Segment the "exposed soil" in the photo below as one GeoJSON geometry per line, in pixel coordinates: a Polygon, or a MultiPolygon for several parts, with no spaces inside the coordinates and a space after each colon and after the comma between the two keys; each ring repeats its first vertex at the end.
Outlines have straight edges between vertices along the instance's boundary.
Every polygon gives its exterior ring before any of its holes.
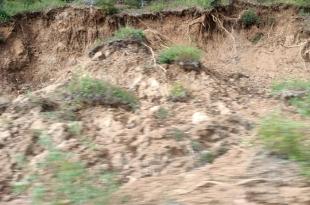
{"type": "Polygon", "coordinates": [[[300,173],[298,166],[294,163],[272,155],[261,146],[255,128],[262,116],[287,105],[269,95],[269,89],[273,81],[289,78],[309,79],[310,69],[310,17],[298,15],[298,8],[287,6],[265,7],[242,3],[229,7],[220,7],[209,12],[192,9],[151,14],[120,14],[109,16],[94,8],[76,8],[70,7],[55,9],[42,13],[30,13],[17,16],[10,22],[0,25],[0,32],[6,39],[0,45],[0,204],[13,205],[32,204],[27,196],[15,196],[11,189],[12,182],[20,180],[45,153],[38,143],[34,130],[45,130],[53,139],[60,149],[76,153],[85,161],[90,169],[103,169],[116,171],[123,184],[114,196],[110,204],[155,205],[230,204],[310,205],[310,184],[300,173]],[[83,129],[81,136],[75,136],[67,130],[71,121],[64,117],[53,118],[47,117],[46,112],[57,111],[58,100],[50,97],[71,79],[72,74],[84,72],[134,91],[138,97],[141,104],[139,111],[131,112],[124,109],[99,106],[94,106],[76,111],[76,119],[83,129]],[[194,43],[204,51],[202,71],[184,71],[179,65],[155,65],[149,47],[157,54],[159,50],[173,43],[189,44],[194,43]],[[134,41],[95,44],[96,39],[108,39],[117,28],[127,24],[145,30],[147,47],[134,41]],[[175,81],[181,82],[191,92],[191,98],[185,102],[173,102],[168,100],[168,92],[175,81]],[[255,9],[261,18],[260,25],[245,29],[239,20],[240,14],[249,7],[255,9]],[[200,162],[202,150],[217,153],[213,163],[200,162]],[[30,167],[26,170],[17,167],[16,155],[25,155],[30,167]],[[43,106],[32,101],[34,97],[53,99],[52,106],[43,106]],[[168,109],[168,116],[164,119],[158,119],[154,116],[160,107],[168,109]],[[186,134],[178,141],[170,132],[177,128],[186,134]],[[250,42],[258,35],[262,37],[256,42],[250,42]],[[194,141],[199,147],[192,146],[194,141]]]}

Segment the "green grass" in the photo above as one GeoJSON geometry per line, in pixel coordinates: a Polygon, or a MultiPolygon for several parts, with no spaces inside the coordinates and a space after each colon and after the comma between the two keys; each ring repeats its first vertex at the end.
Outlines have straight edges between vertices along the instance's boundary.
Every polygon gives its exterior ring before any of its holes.
{"type": "Polygon", "coordinates": [[[310,116],[310,81],[296,80],[290,80],[278,83],[277,83],[272,86],[272,90],[273,94],[278,94],[285,91],[305,91],[305,95],[301,97],[296,97],[289,99],[289,103],[297,108],[297,111],[301,114],[305,116],[310,116]]]}
{"type": "Polygon", "coordinates": [[[168,118],[169,116],[169,110],[163,107],[160,107],[154,114],[155,118],[162,121],[168,118]]]}
{"type": "Polygon", "coordinates": [[[127,27],[123,27],[118,30],[114,33],[114,38],[112,38],[118,40],[129,39],[133,39],[137,40],[142,41],[144,40],[145,36],[143,32],[144,31],[140,29],[136,29],[128,26],[127,27]]]}
{"type": "Polygon", "coordinates": [[[111,194],[118,189],[118,184],[114,178],[114,175],[110,173],[96,172],[90,172],[81,161],[74,159],[74,154],[60,151],[56,147],[47,135],[42,134],[39,141],[41,145],[48,153],[46,157],[38,165],[38,170],[33,174],[26,177],[22,180],[14,184],[15,193],[19,194],[28,191],[32,193],[32,204],[43,205],[47,204],[52,205],[61,204],[80,205],[84,204],[95,205],[99,205],[106,204],[111,194]]]}
{"type": "Polygon", "coordinates": [[[299,91],[309,91],[310,93],[310,81],[302,80],[288,80],[281,82],[277,82],[272,85],[272,88],[273,94],[277,94],[281,92],[290,90],[299,91]]]}
{"type": "Polygon", "coordinates": [[[160,52],[159,57],[158,59],[159,63],[165,63],[169,64],[178,61],[198,61],[201,59],[202,55],[202,51],[199,49],[195,47],[182,45],[176,45],[165,49],[160,52]]]}
{"type": "Polygon", "coordinates": [[[132,110],[136,110],[139,106],[138,99],[130,92],[124,89],[104,81],[93,78],[89,76],[75,76],[69,84],[67,88],[70,94],[74,99],[78,103],[94,105],[98,104],[99,105],[106,105],[114,107],[123,107],[128,108],[132,110]]]}
{"type": "Polygon", "coordinates": [[[270,4],[282,3],[294,5],[301,6],[310,6],[310,4],[309,0],[258,0],[256,1],[263,4],[272,5],[270,4]]]}
{"type": "Polygon", "coordinates": [[[205,9],[209,9],[212,8],[212,0],[176,0],[168,1],[160,0],[158,1],[152,1],[150,5],[146,7],[148,8],[147,9],[153,12],[159,12],[165,10],[163,9],[168,9],[181,7],[185,7],[189,8],[193,7],[205,9]]]}
{"type": "Polygon", "coordinates": [[[286,117],[278,115],[271,115],[262,121],[258,132],[265,146],[274,153],[285,158],[296,161],[300,164],[305,175],[310,176],[310,127],[308,123],[305,123],[288,119],[286,117]]]}
{"type": "Polygon", "coordinates": [[[174,102],[183,102],[187,100],[189,96],[189,94],[187,90],[179,83],[174,83],[169,93],[169,100],[173,101],[174,102]]]}
{"type": "Polygon", "coordinates": [[[59,7],[63,6],[67,4],[65,1],[59,0],[49,0],[33,1],[33,3],[29,3],[27,4],[25,0],[18,0],[10,1],[6,0],[3,7],[3,11],[4,11],[10,16],[12,16],[18,13],[33,11],[40,11],[45,9],[59,7]]]}

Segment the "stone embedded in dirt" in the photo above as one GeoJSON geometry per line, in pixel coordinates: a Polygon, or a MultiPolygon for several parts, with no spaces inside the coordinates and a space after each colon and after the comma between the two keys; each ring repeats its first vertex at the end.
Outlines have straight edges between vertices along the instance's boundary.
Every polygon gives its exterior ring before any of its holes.
{"type": "Polygon", "coordinates": [[[4,112],[11,102],[12,101],[8,98],[10,97],[4,96],[0,96],[0,115],[3,111],[4,112]]]}
{"type": "Polygon", "coordinates": [[[106,58],[105,54],[101,51],[100,51],[96,53],[95,53],[93,57],[91,59],[94,61],[98,61],[102,60],[106,58]]]}
{"type": "Polygon", "coordinates": [[[200,62],[198,61],[178,61],[177,64],[186,71],[200,71],[202,67],[200,62]]]}
{"type": "Polygon", "coordinates": [[[193,124],[197,124],[208,121],[209,119],[209,117],[203,112],[195,112],[192,116],[192,122],[193,124]]]}
{"type": "Polygon", "coordinates": [[[289,100],[293,98],[298,98],[303,97],[309,93],[308,91],[302,90],[287,90],[282,92],[278,95],[280,98],[280,99],[288,101],[289,100]]]}

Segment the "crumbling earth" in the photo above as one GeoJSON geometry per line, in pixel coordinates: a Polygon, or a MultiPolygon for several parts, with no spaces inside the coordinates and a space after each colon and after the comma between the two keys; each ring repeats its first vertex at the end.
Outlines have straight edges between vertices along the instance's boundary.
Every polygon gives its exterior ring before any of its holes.
{"type": "Polygon", "coordinates": [[[0,25],[0,31],[5,37],[5,43],[0,44],[0,86],[0,204],[32,204],[27,196],[17,196],[12,193],[11,184],[23,178],[28,173],[18,166],[18,156],[24,156],[31,169],[45,152],[38,142],[36,131],[45,131],[53,140],[59,149],[75,153],[92,169],[101,169],[117,172],[122,185],[112,198],[111,204],[171,205],[202,204],[273,204],[310,205],[310,184],[299,172],[298,166],[292,162],[272,156],[260,145],[255,128],[262,117],[276,108],[287,105],[269,95],[269,89],[272,82],[290,77],[307,78],[310,68],[308,50],[310,37],[305,31],[309,26],[298,14],[298,9],[293,7],[262,7],[240,2],[233,7],[221,7],[206,13],[192,9],[140,15],[120,14],[109,16],[93,8],[77,8],[69,7],[16,16],[13,21],[0,25]],[[60,110],[63,100],[55,97],[75,73],[86,73],[133,91],[139,99],[140,107],[136,112],[105,106],[91,106],[75,110],[60,110]],[[153,57],[163,48],[174,43],[188,44],[194,41],[204,52],[201,70],[186,71],[179,65],[158,65],[153,57]],[[144,29],[146,37],[145,44],[130,41],[104,42],[115,30],[125,24],[144,29]],[[248,8],[255,9],[263,19],[263,24],[244,29],[238,20],[240,13],[248,8]],[[168,99],[169,90],[174,82],[179,82],[190,91],[191,98],[184,102],[173,102],[168,99]],[[262,39],[255,43],[250,40],[258,33],[262,33],[262,39]],[[72,131],[72,123],[80,127],[78,133],[72,131]],[[158,112],[164,109],[167,114],[158,116],[158,112]],[[103,39],[100,43],[95,43],[96,39],[103,39]]]}

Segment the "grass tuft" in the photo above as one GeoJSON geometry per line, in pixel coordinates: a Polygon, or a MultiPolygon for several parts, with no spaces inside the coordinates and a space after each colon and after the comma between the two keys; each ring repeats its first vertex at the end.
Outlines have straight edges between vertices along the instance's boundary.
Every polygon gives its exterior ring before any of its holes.
{"type": "Polygon", "coordinates": [[[126,26],[128,27],[125,27],[121,28],[114,33],[114,38],[118,40],[128,39],[132,39],[142,41],[144,40],[145,36],[143,32],[144,31],[140,29],[136,29],[131,27],[126,26]]]}
{"type": "Polygon", "coordinates": [[[263,120],[259,128],[259,134],[262,140],[266,147],[272,151],[273,153],[285,158],[297,161],[303,169],[304,173],[308,176],[310,176],[310,135],[309,131],[310,129],[309,125],[304,123],[292,120],[286,119],[285,117],[278,115],[272,115],[263,120]]]}
{"type": "Polygon", "coordinates": [[[176,61],[198,61],[201,59],[202,55],[202,51],[199,49],[195,47],[182,45],[176,45],[165,49],[159,54],[159,58],[158,61],[163,64],[166,63],[166,64],[170,64],[176,61]]]}
{"type": "Polygon", "coordinates": [[[108,105],[114,107],[123,107],[128,108],[132,110],[136,110],[139,106],[138,100],[133,94],[128,91],[124,89],[104,81],[92,78],[88,76],[78,77],[80,76],[75,76],[69,84],[67,88],[71,95],[77,102],[85,104],[91,104],[108,105]]]}
{"type": "Polygon", "coordinates": [[[84,163],[75,159],[71,153],[66,153],[57,149],[51,140],[47,135],[44,134],[40,136],[40,144],[47,150],[48,154],[38,165],[38,170],[33,175],[26,177],[22,180],[14,184],[15,193],[20,194],[29,190],[32,194],[32,204],[64,204],[77,205],[86,204],[93,205],[106,204],[113,192],[117,190],[118,184],[111,173],[91,172],[85,167],[84,163]]]}
{"type": "Polygon", "coordinates": [[[175,83],[172,87],[169,94],[169,99],[174,102],[183,102],[187,100],[189,96],[189,94],[187,90],[179,83],[175,83]]]}

